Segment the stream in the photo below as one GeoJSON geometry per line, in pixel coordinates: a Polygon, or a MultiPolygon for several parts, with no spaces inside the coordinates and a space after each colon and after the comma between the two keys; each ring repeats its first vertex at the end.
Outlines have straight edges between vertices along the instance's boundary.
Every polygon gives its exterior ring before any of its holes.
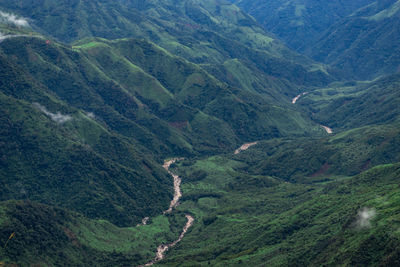
{"type": "Polygon", "coordinates": [[[304,92],[298,95],[292,99],[292,104],[295,104],[300,97],[305,95],[309,93],[308,92],[304,92]]]}
{"type": "Polygon", "coordinates": [[[333,132],[334,131],[330,128],[326,126],[321,125],[322,129],[323,127],[324,129],[328,134],[332,134],[333,132]]]}
{"type": "MultiPolygon", "coordinates": [[[[193,225],[194,219],[191,215],[185,214],[187,221],[178,239],[168,244],[162,244],[158,246],[155,258],[149,262],[143,265],[137,266],[139,267],[150,266],[161,260],[165,258],[165,254],[170,248],[174,246],[182,240],[189,228],[193,225]]],[[[182,194],[180,187],[181,183],[181,178],[177,175],[173,173],[169,170],[170,166],[177,161],[183,158],[174,158],[164,162],[163,167],[173,178],[174,182],[174,195],[169,207],[165,212],[164,210],[163,214],[172,212],[172,209],[176,208],[179,204],[179,199],[181,198],[182,194]]],[[[148,217],[143,219],[142,224],[144,225],[147,223],[148,217]]]]}
{"type": "Polygon", "coordinates": [[[235,155],[240,153],[241,152],[246,150],[252,146],[256,145],[259,142],[255,141],[257,142],[246,143],[242,145],[242,146],[235,150],[234,155],[235,153],[235,155]]]}

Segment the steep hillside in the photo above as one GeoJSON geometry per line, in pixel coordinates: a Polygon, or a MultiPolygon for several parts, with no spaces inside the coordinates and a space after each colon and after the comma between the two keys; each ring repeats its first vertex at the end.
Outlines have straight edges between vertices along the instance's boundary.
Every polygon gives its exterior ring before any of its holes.
{"type": "Polygon", "coordinates": [[[184,217],[181,215],[165,217],[159,216],[152,218],[148,225],[138,225],[134,227],[119,228],[105,220],[90,220],[79,214],[63,209],[27,201],[7,201],[0,203],[0,241],[2,245],[0,249],[0,264],[8,266],[32,266],[30,265],[62,266],[66,264],[70,266],[135,266],[147,260],[153,256],[153,252],[159,243],[166,242],[176,239],[183,224],[184,217]]]}
{"type": "Polygon", "coordinates": [[[126,40],[108,41],[100,39],[71,48],[54,42],[48,42],[40,37],[23,36],[5,39],[0,44],[1,71],[4,78],[0,82],[3,120],[2,124],[4,148],[2,172],[9,178],[2,181],[2,200],[27,197],[20,194],[21,186],[29,193],[30,199],[52,205],[60,205],[83,213],[92,218],[106,218],[120,225],[127,225],[164,208],[171,191],[171,181],[155,164],[167,156],[178,155],[189,156],[201,153],[212,153],[234,149],[242,141],[284,136],[302,136],[320,132],[320,128],[291,107],[279,106],[260,94],[249,92],[238,92],[221,82],[197,66],[170,54],[153,44],[145,41],[126,40]],[[6,142],[12,135],[15,142],[6,142]],[[99,209],[100,205],[107,205],[106,209],[99,209]],[[22,179],[23,185],[15,186],[22,179]]]}
{"type": "Polygon", "coordinates": [[[136,142],[126,139],[112,131],[107,130],[105,125],[83,111],[52,101],[40,104],[22,101],[0,92],[1,112],[1,125],[0,136],[2,151],[0,160],[1,186],[0,192],[1,200],[16,199],[28,199],[52,205],[62,206],[82,213],[91,218],[106,218],[119,225],[130,225],[141,220],[142,217],[157,213],[166,208],[171,195],[172,180],[164,173],[150,154],[136,142]]]}
{"type": "Polygon", "coordinates": [[[248,174],[247,169],[252,166],[241,159],[254,156],[256,147],[250,149],[231,160],[221,157],[215,157],[192,162],[184,162],[178,169],[184,178],[183,192],[185,197],[179,210],[193,212],[197,221],[192,230],[179,245],[166,256],[165,266],[178,265],[247,266],[319,266],[324,264],[338,266],[395,266],[399,261],[399,188],[398,184],[399,164],[380,165],[351,177],[344,176],[335,178],[327,174],[321,177],[334,179],[321,180],[311,184],[283,182],[280,178],[261,174],[248,174]]]}
{"type": "Polygon", "coordinates": [[[255,1],[237,0],[232,1],[255,17],[265,28],[286,42],[289,46],[320,62],[328,64],[338,71],[341,77],[361,79],[373,79],[382,75],[391,74],[397,71],[400,65],[400,50],[398,42],[399,36],[400,2],[396,0],[375,1],[371,0],[345,1],[338,0],[325,2],[311,0],[291,1],[261,0],[255,1]]]}
{"type": "MultiPolygon", "coordinates": [[[[293,52],[285,47],[278,41],[272,38],[250,17],[235,6],[224,1],[209,0],[205,1],[187,0],[178,2],[170,0],[156,1],[100,1],[96,0],[84,1],[68,1],[62,0],[54,1],[34,2],[23,0],[19,2],[0,1],[0,8],[27,18],[33,28],[66,42],[70,42],[93,36],[111,39],[127,37],[144,38],[153,42],[174,54],[181,56],[195,63],[220,65],[229,60],[238,59],[243,67],[255,71],[261,72],[266,76],[263,81],[262,89],[268,93],[276,84],[272,78],[292,82],[295,86],[278,87],[282,94],[297,90],[296,86],[325,84],[333,79],[326,71],[324,66],[314,63],[309,59],[293,52]]],[[[237,76],[235,72],[229,72],[226,76],[237,76]]]]}
{"type": "Polygon", "coordinates": [[[292,48],[298,51],[303,51],[318,40],[321,34],[325,32],[332,24],[343,18],[348,16],[358,9],[375,1],[373,0],[357,0],[351,1],[335,0],[331,1],[307,0],[238,0],[230,0],[234,3],[254,17],[268,30],[283,40],[292,48]]]}
{"type": "Polygon", "coordinates": [[[400,106],[400,75],[396,74],[382,78],[373,82],[346,83],[332,84],[331,87],[319,89],[306,95],[299,100],[297,104],[302,106],[310,112],[310,116],[313,116],[316,121],[334,128],[341,129],[352,129],[350,128],[374,124],[383,125],[399,121],[400,112],[398,107],[400,106]]]}
{"type": "Polygon", "coordinates": [[[261,19],[262,10],[268,9],[267,23],[297,49],[307,46],[308,52],[322,60],[342,70],[343,77],[333,77],[331,69],[293,51],[265,32],[260,24],[233,4],[224,0],[115,0],[72,0],[10,1],[0,0],[0,266],[143,266],[147,263],[164,266],[397,266],[400,261],[399,207],[400,143],[399,97],[400,75],[394,74],[371,81],[338,81],[344,77],[373,77],[394,71],[397,59],[396,27],[400,5],[395,0],[375,1],[369,0],[320,2],[312,0],[294,1],[235,1],[261,19]],[[367,51],[363,36],[376,36],[371,51],[367,51]],[[333,30],[338,29],[319,42],[309,46],[327,28],[333,30]],[[326,43],[331,39],[345,51],[326,43]]]}
{"type": "Polygon", "coordinates": [[[305,52],[316,60],[330,64],[342,70],[344,74],[353,75],[359,79],[372,79],[382,75],[398,72],[400,65],[400,45],[398,41],[400,37],[400,1],[394,0],[389,0],[385,1],[377,1],[370,5],[356,12],[350,16],[334,24],[312,45],[305,49],[305,52]]]}

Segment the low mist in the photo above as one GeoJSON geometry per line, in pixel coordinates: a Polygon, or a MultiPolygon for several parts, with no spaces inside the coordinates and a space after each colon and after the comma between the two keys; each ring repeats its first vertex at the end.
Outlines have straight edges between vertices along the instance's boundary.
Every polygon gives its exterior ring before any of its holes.
{"type": "Polygon", "coordinates": [[[358,211],[357,218],[355,222],[356,227],[359,228],[370,228],[371,226],[371,220],[375,217],[376,213],[376,210],[372,208],[364,207],[358,211]]]}
{"type": "Polygon", "coordinates": [[[72,117],[69,115],[64,115],[59,112],[55,113],[53,113],[49,112],[46,108],[38,103],[34,103],[33,105],[40,110],[45,114],[51,118],[54,121],[61,124],[66,122],[72,120],[72,117]]]}
{"type": "Polygon", "coordinates": [[[28,27],[29,25],[28,21],[24,18],[18,17],[17,16],[13,14],[0,11],[0,22],[3,22],[13,24],[20,27],[28,27]]]}

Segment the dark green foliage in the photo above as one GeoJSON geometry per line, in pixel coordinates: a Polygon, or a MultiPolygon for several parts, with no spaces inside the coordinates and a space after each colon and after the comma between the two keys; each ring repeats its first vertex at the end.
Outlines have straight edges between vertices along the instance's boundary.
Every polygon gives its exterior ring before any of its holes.
{"type": "Polygon", "coordinates": [[[299,51],[302,51],[314,43],[324,32],[328,28],[338,20],[344,17],[351,15],[354,11],[367,5],[375,0],[359,0],[347,1],[335,0],[326,2],[322,2],[317,0],[303,0],[299,1],[287,0],[230,0],[253,16],[269,31],[273,33],[282,39],[291,47],[299,51]]]}
{"type": "MultiPolygon", "coordinates": [[[[29,201],[9,201],[0,203],[0,208],[2,211],[2,218],[0,232],[0,258],[2,262],[10,265],[15,264],[19,266],[32,266],[32,264],[51,266],[87,266],[91,265],[102,266],[125,266],[133,263],[137,264],[145,260],[141,251],[134,251],[127,253],[122,253],[114,250],[113,252],[103,251],[98,248],[89,247],[85,244],[81,243],[80,234],[75,229],[83,224],[84,219],[78,215],[59,208],[55,208],[29,201]],[[16,234],[8,243],[5,249],[3,244],[9,237],[12,232],[16,234]]],[[[177,229],[170,229],[173,231],[177,229]]]]}
{"type": "MultiPolygon", "coordinates": [[[[0,224],[0,264],[59,266],[135,266],[153,259],[157,246],[177,240],[186,221],[185,214],[191,214],[196,220],[184,237],[159,264],[170,266],[380,266],[399,264],[400,242],[399,196],[400,152],[398,74],[370,82],[336,82],[324,66],[294,52],[272,38],[249,16],[227,2],[213,0],[107,1],[103,0],[73,1],[0,1],[0,9],[30,18],[31,30],[0,24],[1,33],[25,35],[0,41],[0,224]],[[186,157],[170,166],[170,170],[182,177],[180,205],[171,213],[162,214],[172,197],[172,178],[162,167],[163,159],[172,157],[186,157]],[[234,155],[233,151],[244,142],[259,142],[247,150],[234,155]],[[329,137],[319,124],[331,126],[335,133],[329,137]],[[290,101],[293,97],[307,91],[294,106],[290,101]],[[64,44],[37,34],[34,30],[61,40],[64,44]],[[137,224],[145,217],[150,217],[146,225],[137,224]],[[16,234],[4,248],[11,233],[16,234]]],[[[327,26],[346,37],[346,45],[337,35],[327,32],[326,42],[318,42],[310,53],[343,69],[347,76],[370,77],[394,71],[398,61],[396,42],[397,9],[387,9],[394,1],[377,2],[347,18],[354,10],[373,1],[353,1],[340,10],[334,10],[342,1],[323,3],[311,1],[272,1],[266,1],[267,5],[243,1],[239,2],[257,14],[267,7],[270,12],[265,21],[297,49],[309,45],[327,26]],[[371,43],[376,38],[373,48],[380,56],[358,54],[371,43]],[[356,50],[341,51],[328,44],[332,38],[342,48],[353,43],[356,50]],[[318,12],[326,14],[319,24],[315,20],[318,12]],[[296,17],[288,23],[286,16],[294,13],[296,17]],[[369,64],[376,59],[383,64],[369,64]]]]}
{"type": "Polygon", "coordinates": [[[245,169],[246,164],[227,160],[222,158],[212,158],[196,162],[194,166],[179,167],[190,172],[195,172],[199,169],[206,171],[209,175],[204,181],[188,182],[183,187],[185,196],[202,189],[206,184],[216,192],[225,192],[220,199],[211,198],[197,199],[184,199],[180,209],[193,211],[203,224],[195,224],[191,233],[183,240],[181,245],[172,251],[165,262],[166,265],[186,264],[191,265],[239,266],[246,264],[257,266],[265,264],[269,266],[318,266],[325,265],[376,266],[394,263],[398,260],[398,248],[400,240],[397,230],[400,224],[398,218],[399,191],[398,178],[400,168],[399,164],[381,165],[355,176],[346,179],[312,185],[283,183],[276,180],[267,187],[257,186],[245,182],[241,183],[241,187],[224,187],[229,181],[256,179],[237,168],[245,169]],[[367,226],[358,226],[358,214],[365,206],[376,211],[376,215],[371,218],[367,226]]]}
{"type": "Polygon", "coordinates": [[[397,122],[399,118],[400,94],[400,74],[385,77],[372,82],[361,83],[353,85],[349,84],[339,85],[317,90],[307,95],[297,103],[310,111],[310,115],[317,121],[334,129],[349,129],[362,126],[374,124],[380,125],[397,122]]]}
{"type": "Polygon", "coordinates": [[[398,41],[400,35],[398,2],[394,0],[379,1],[373,0],[360,0],[346,1],[336,0],[325,2],[314,0],[302,0],[298,1],[288,0],[230,0],[252,15],[269,31],[275,34],[287,43],[289,47],[301,52],[320,62],[326,63],[333,67],[332,72],[338,73],[341,77],[363,79],[373,79],[380,76],[397,72],[400,60],[400,47],[398,41]]]}
{"type": "Polygon", "coordinates": [[[332,25],[316,42],[305,49],[306,54],[317,60],[331,65],[341,70],[342,74],[346,77],[355,77],[358,79],[373,79],[383,75],[395,73],[399,71],[400,53],[400,46],[397,40],[400,38],[400,13],[398,0],[387,0],[385,1],[375,1],[340,21],[332,25]]]}
{"type": "Polygon", "coordinates": [[[260,143],[252,149],[234,157],[245,161],[245,162],[252,167],[246,170],[254,174],[258,174],[269,175],[293,181],[312,182],[322,182],[327,181],[327,177],[334,175],[342,175],[346,176],[353,175],[377,165],[390,163],[400,161],[399,154],[400,156],[399,145],[400,137],[398,125],[396,124],[392,126],[373,126],[356,129],[338,134],[334,137],[322,139],[313,139],[273,140],[260,143]]]}
{"type": "Polygon", "coordinates": [[[1,123],[0,140],[2,147],[1,168],[0,172],[2,177],[0,191],[1,200],[16,199],[29,199],[52,205],[63,206],[82,213],[91,218],[107,218],[119,225],[130,225],[149,214],[153,214],[164,209],[169,198],[171,181],[151,159],[138,151],[122,139],[112,135],[103,130],[94,122],[86,119],[85,123],[91,125],[90,129],[98,131],[99,138],[104,137],[101,145],[96,142],[90,143],[83,142],[79,138],[79,132],[72,126],[79,127],[79,121],[86,118],[75,116],[73,120],[61,125],[48,119],[31,105],[0,94],[1,123]],[[152,197],[153,192],[157,192],[157,198],[152,197]]]}

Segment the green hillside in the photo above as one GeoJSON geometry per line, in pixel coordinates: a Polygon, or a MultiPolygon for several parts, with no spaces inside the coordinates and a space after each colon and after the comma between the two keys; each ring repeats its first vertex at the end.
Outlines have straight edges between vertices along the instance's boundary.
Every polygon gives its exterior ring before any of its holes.
{"type": "Polygon", "coordinates": [[[1,224],[0,237],[1,241],[7,240],[11,234],[15,234],[4,249],[3,245],[0,249],[1,263],[7,266],[29,266],[33,264],[49,266],[61,266],[67,264],[71,266],[87,266],[91,265],[102,266],[123,266],[141,263],[152,257],[154,251],[159,243],[166,242],[176,239],[185,219],[181,216],[156,217],[151,220],[151,225],[140,225],[133,227],[119,228],[105,220],[89,220],[81,215],[64,210],[28,201],[9,201],[0,203],[1,224]]]}
{"type": "Polygon", "coordinates": [[[358,9],[368,5],[375,0],[357,0],[349,1],[335,0],[322,2],[317,0],[230,0],[251,15],[270,32],[274,34],[284,41],[290,47],[298,51],[303,51],[316,42],[319,38],[328,28],[339,20],[350,15],[358,9]]]}
{"type": "Polygon", "coordinates": [[[9,1],[0,0],[0,266],[143,266],[148,263],[158,266],[398,266],[400,262],[399,176],[400,172],[400,77],[397,73],[397,25],[400,6],[396,0],[375,1],[369,0],[320,2],[312,0],[286,1],[165,0],[9,1]],[[322,62],[317,62],[285,46],[284,42],[322,62]]]}
{"type": "MultiPolygon", "coordinates": [[[[171,0],[166,0],[154,2],[148,1],[99,1],[95,0],[70,2],[66,0],[37,2],[23,0],[19,2],[0,1],[0,7],[32,20],[32,27],[43,33],[68,43],[80,40],[86,37],[100,37],[110,39],[114,39],[127,37],[144,38],[153,42],[174,54],[185,58],[194,63],[211,64],[223,64],[226,60],[239,59],[247,67],[254,71],[260,71],[269,76],[290,81],[297,85],[319,85],[327,83],[335,79],[327,74],[324,66],[316,63],[305,57],[295,53],[282,45],[280,41],[273,39],[248,15],[240,11],[236,6],[223,1],[209,0],[205,1],[191,0],[182,1],[178,4],[171,0]]],[[[267,91],[271,91],[270,81],[262,86],[267,91]]],[[[290,91],[297,90],[292,87],[290,91]]]]}
{"type": "Polygon", "coordinates": [[[310,116],[314,116],[314,120],[334,128],[341,129],[352,129],[350,128],[374,124],[382,125],[399,121],[399,117],[400,93],[399,89],[400,81],[400,76],[397,74],[385,77],[372,82],[344,83],[333,84],[329,87],[316,90],[301,98],[297,104],[301,105],[310,112],[310,116]]]}
{"type": "Polygon", "coordinates": [[[310,45],[305,51],[308,55],[317,60],[331,65],[343,70],[343,74],[352,74],[358,79],[373,79],[382,75],[394,73],[399,70],[400,51],[400,47],[397,41],[400,35],[399,29],[400,17],[400,2],[395,0],[388,1],[377,1],[333,25],[316,41],[314,45],[310,45]]]}
{"type": "Polygon", "coordinates": [[[231,160],[221,157],[217,157],[196,161],[193,165],[178,167],[183,177],[189,177],[182,187],[185,197],[179,210],[194,212],[199,223],[195,224],[191,232],[178,247],[169,253],[164,265],[169,266],[185,265],[190,266],[242,266],[246,265],[259,266],[320,266],[321,264],[351,266],[396,266],[399,258],[398,178],[399,172],[399,164],[380,165],[354,176],[332,176],[328,174],[323,175],[320,180],[310,184],[284,182],[278,177],[272,177],[261,173],[249,175],[246,170],[252,165],[246,162],[247,156],[251,157],[256,152],[252,149],[231,160]],[[199,179],[194,179],[200,172],[205,172],[199,179]]]}
{"type": "Polygon", "coordinates": [[[399,34],[399,20],[400,2],[396,0],[376,1],[371,0],[341,1],[336,0],[325,2],[314,0],[288,0],[284,1],[270,0],[259,0],[255,1],[243,0],[237,0],[232,2],[255,17],[266,29],[285,41],[288,46],[318,61],[329,65],[339,72],[341,77],[361,79],[373,79],[383,75],[394,73],[398,71],[400,57],[398,44],[399,34]]]}
{"type": "Polygon", "coordinates": [[[26,198],[16,183],[22,183],[29,192],[29,199],[52,205],[59,205],[83,213],[91,218],[106,218],[119,225],[129,225],[143,217],[153,214],[165,208],[170,192],[171,181],[157,165],[167,156],[178,155],[186,156],[234,149],[242,141],[292,135],[302,136],[320,132],[314,123],[283,103],[280,107],[261,94],[254,92],[244,92],[222,83],[199,67],[169,53],[149,42],[128,39],[115,41],[95,40],[71,48],[55,42],[47,43],[45,39],[30,36],[6,39],[0,45],[0,58],[3,78],[0,82],[2,93],[4,155],[2,173],[9,178],[2,180],[2,200],[26,198]],[[13,135],[14,142],[5,142],[13,135]]]}

